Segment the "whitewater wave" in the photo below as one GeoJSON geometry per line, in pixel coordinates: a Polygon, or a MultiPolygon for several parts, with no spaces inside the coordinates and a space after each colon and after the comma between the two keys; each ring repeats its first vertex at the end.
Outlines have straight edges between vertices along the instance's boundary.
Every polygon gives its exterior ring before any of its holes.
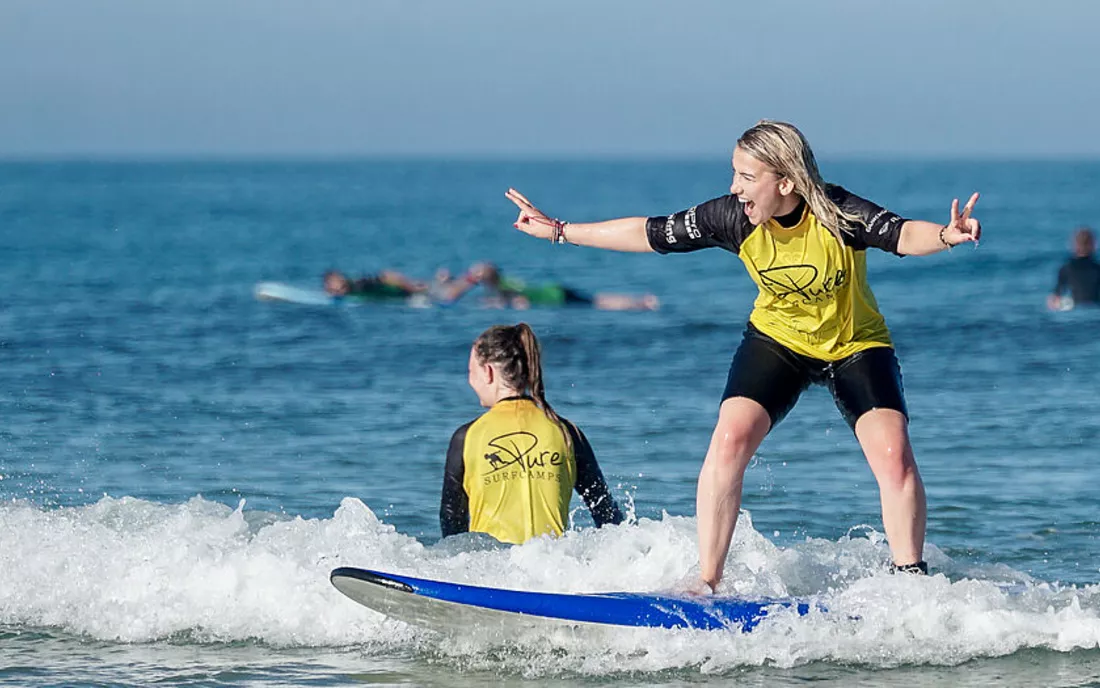
{"type": "Polygon", "coordinates": [[[438,634],[388,619],[345,598],[329,584],[328,573],[337,566],[354,566],[473,584],[555,592],[648,591],[672,589],[696,563],[695,520],[670,516],[597,529],[572,530],[560,539],[542,538],[513,548],[472,533],[428,546],[395,530],[358,499],[345,498],[330,519],[302,519],[231,507],[197,497],[181,504],[161,504],[128,497],[106,498],[84,507],[46,509],[24,501],[0,504],[0,626],[18,629],[44,629],[111,642],[257,643],[286,648],[355,648],[369,655],[428,654],[470,669],[510,670],[526,676],[569,672],[600,675],[692,667],[715,673],[743,666],[796,666],[817,661],[874,666],[949,665],[1033,648],[1062,652],[1100,648],[1100,586],[1060,586],[1039,581],[1005,567],[966,568],[930,545],[926,553],[937,575],[926,577],[886,574],[888,551],[880,533],[862,526],[837,541],[813,539],[779,548],[752,527],[750,514],[742,514],[720,592],[727,594],[814,597],[829,610],[802,617],[781,611],[772,614],[752,633],[586,627],[550,629],[473,628],[460,636],[438,634]]]}

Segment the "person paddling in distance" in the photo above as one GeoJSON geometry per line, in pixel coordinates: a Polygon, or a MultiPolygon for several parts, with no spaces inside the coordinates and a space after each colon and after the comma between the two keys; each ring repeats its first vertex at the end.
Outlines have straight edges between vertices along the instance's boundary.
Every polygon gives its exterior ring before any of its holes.
{"type": "Polygon", "coordinates": [[[810,383],[825,384],[856,436],[879,486],[883,523],[893,560],[892,570],[927,573],[923,552],[926,524],[925,492],[911,446],[900,369],[889,333],[867,281],[865,251],[871,247],[901,255],[930,255],[980,238],[981,225],[971,214],[979,196],[975,192],[960,212],[958,198],[952,202],[947,224],[905,219],[822,179],[813,152],[801,132],[789,123],[763,120],[741,134],[733,152],[733,177],[729,194],[665,217],[629,217],[594,223],[566,223],[549,217],[513,188],[505,194],[520,210],[515,226],[525,233],[551,241],[623,251],[672,253],[719,247],[738,255],[760,291],[732,361],[716,423],[696,488],[701,580],[688,587],[698,593],[713,592],[720,582],[740,508],[744,471],[764,437],[781,421],[810,383]]]}

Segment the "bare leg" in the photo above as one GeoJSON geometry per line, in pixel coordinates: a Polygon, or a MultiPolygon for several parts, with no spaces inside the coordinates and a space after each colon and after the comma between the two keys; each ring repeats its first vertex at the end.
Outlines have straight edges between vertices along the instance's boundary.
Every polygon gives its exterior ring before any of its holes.
{"type": "Polygon", "coordinates": [[[895,564],[901,566],[922,561],[926,526],[926,501],[924,487],[915,460],[908,434],[908,422],[904,415],[892,409],[875,409],[861,415],[855,426],[855,432],[879,487],[884,528],[895,564]]]}
{"type": "Polygon", "coordinates": [[[770,418],[767,411],[758,403],[743,396],[725,400],[721,405],[719,416],[700,475],[697,490],[697,523],[700,555],[701,577],[712,589],[716,588],[723,574],[724,565],[740,509],[744,474],[749,462],[770,428],[770,418]]]}
{"type": "Polygon", "coordinates": [[[659,300],[654,294],[647,294],[640,296],[606,293],[597,293],[593,300],[593,306],[598,309],[605,310],[657,310],[659,306],[659,300]]]}

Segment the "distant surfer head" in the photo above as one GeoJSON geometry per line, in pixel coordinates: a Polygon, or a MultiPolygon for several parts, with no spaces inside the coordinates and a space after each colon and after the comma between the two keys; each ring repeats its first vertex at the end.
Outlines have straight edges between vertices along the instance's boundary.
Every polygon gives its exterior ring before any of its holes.
{"type": "Polygon", "coordinates": [[[823,225],[839,239],[841,231],[847,228],[858,219],[844,212],[828,196],[812,150],[802,133],[794,126],[788,123],[769,120],[762,120],[741,135],[733,152],[733,180],[729,191],[743,204],[746,215],[753,225],[761,225],[772,218],[794,212],[803,201],[823,225]]]}
{"type": "Polygon", "coordinates": [[[1073,242],[1074,253],[1079,257],[1089,257],[1096,251],[1096,242],[1095,235],[1091,229],[1083,226],[1077,229],[1074,235],[1073,242]]]}
{"type": "Polygon", "coordinates": [[[349,279],[341,272],[334,270],[327,270],[323,276],[323,287],[326,292],[335,296],[343,296],[349,293],[351,285],[349,279]]]}
{"type": "Polygon", "coordinates": [[[493,288],[497,287],[500,283],[501,277],[499,269],[496,265],[490,262],[475,263],[471,268],[469,272],[471,276],[479,282],[493,288]]]}

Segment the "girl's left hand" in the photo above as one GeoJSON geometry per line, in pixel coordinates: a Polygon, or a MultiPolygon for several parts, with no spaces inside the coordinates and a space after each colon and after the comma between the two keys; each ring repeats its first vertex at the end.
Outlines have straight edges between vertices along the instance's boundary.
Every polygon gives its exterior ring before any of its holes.
{"type": "Polygon", "coordinates": [[[968,242],[978,242],[981,235],[981,226],[979,221],[971,216],[972,211],[979,197],[979,193],[974,193],[964,207],[962,213],[959,212],[959,199],[954,199],[951,206],[950,222],[945,226],[942,236],[945,241],[953,246],[968,242]]]}

